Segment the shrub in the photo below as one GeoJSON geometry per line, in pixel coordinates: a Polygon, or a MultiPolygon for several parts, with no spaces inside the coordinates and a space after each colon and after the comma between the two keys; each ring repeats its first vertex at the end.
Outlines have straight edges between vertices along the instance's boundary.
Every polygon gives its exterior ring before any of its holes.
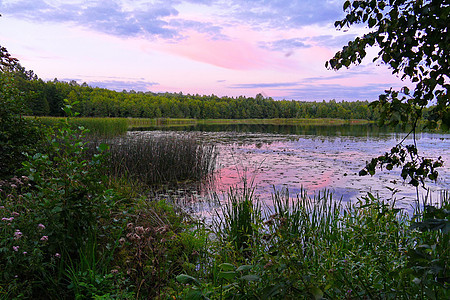
{"type": "Polygon", "coordinates": [[[13,84],[14,80],[12,75],[7,73],[0,73],[0,179],[10,178],[18,173],[22,163],[26,158],[24,153],[35,153],[39,148],[41,139],[43,141],[43,131],[36,124],[33,120],[24,118],[23,114],[26,112],[23,96],[20,91],[15,88],[13,84]]]}

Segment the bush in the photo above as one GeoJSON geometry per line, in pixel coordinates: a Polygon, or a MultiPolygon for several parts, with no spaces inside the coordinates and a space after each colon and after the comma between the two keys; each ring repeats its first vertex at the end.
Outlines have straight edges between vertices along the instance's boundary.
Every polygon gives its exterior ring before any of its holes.
{"type": "Polygon", "coordinates": [[[12,74],[4,73],[0,73],[0,179],[10,178],[18,173],[22,163],[26,158],[25,153],[33,154],[40,148],[44,133],[36,124],[32,119],[26,119],[23,115],[26,111],[23,96],[20,91],[15,88],[13,83],[14,81],[12,74]]]}

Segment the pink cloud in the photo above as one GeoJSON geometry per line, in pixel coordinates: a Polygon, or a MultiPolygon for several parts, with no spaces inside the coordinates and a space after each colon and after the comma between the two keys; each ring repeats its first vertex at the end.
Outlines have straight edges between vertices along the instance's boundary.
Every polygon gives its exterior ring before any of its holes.
{"type": "Polygon", "coordinates": [[[198,33],[192,32],[186,39],[176,44],[166,44],[162,47],[162,51],[188,58],[192,60],[228,69],[237,70],[241,70],[262,69],[271,66],[279,66],[284,67],[288,66],[286,59],[279,58],[275,56],[270,52],[260,48],[244,40],[212,40],[205,36],[198,33]]]}

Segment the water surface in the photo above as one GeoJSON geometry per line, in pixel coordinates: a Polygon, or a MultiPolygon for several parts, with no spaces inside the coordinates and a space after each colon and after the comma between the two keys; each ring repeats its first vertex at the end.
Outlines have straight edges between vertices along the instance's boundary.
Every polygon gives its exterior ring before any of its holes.
{"type": "MultiPolygon", "coordinates": [[[[253,184],[257,196],[270,205],[271,194],[276,190],[288,189],[293,197],[303,189],[312,194],[325,189],[332,191],[335,197],[345,202],[356,201],[370,192],[385,199],[395,199],[396,206],[412,211],[418,193],[421,199],[429,192],[422,188],[417,189],[403,182],[399,170],[387,171],[379,171],[373,176],[359,176],[358,172],[365,166],[366,161],[383,154],[402,140],[407,134],[384,130],[372,125],[315,126],[263,125],[198,125],[186,127],[159,127],[157,131],[147,131],[133,132],[129,134],[193,134],[203,142],[216,144],[219,152],[217,169],[212,189],[219,194],[225,192],[231,187],[241,186],[244,179],[253,184]]],[[[444,167],[439,169],[439,178],[437,182],[426,182],[433,198],[437,199],[441,191],[450,190],[450,171],[448,167],[450,160],[450,134],[439,134],[421,133],[416,136],[419,152],[431,158],[443,157],[445,163],[444,167]]],[[[409,136],[403,144],[411,144],[413,139],[409,136]]]]}

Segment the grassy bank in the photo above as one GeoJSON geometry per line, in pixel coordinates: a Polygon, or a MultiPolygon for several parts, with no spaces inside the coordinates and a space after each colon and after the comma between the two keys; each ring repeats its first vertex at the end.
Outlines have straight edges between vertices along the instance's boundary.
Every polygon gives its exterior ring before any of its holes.
{"type": "MultiPolygon", "coordinates": [[[[76,126],[80,126],[85,128],[89,130],[88,134],[92,136],[105,137],[109,137],[121,135],[126,133],[129,127],[128,120],[125,118],[92,118],[80,117],[78,118],[71,118],[70,123],[76,126]]],[[[56,126],[67,119],[63,117],[36,117],[37,120],[43,124],[49,126],[56,126]]]]}

